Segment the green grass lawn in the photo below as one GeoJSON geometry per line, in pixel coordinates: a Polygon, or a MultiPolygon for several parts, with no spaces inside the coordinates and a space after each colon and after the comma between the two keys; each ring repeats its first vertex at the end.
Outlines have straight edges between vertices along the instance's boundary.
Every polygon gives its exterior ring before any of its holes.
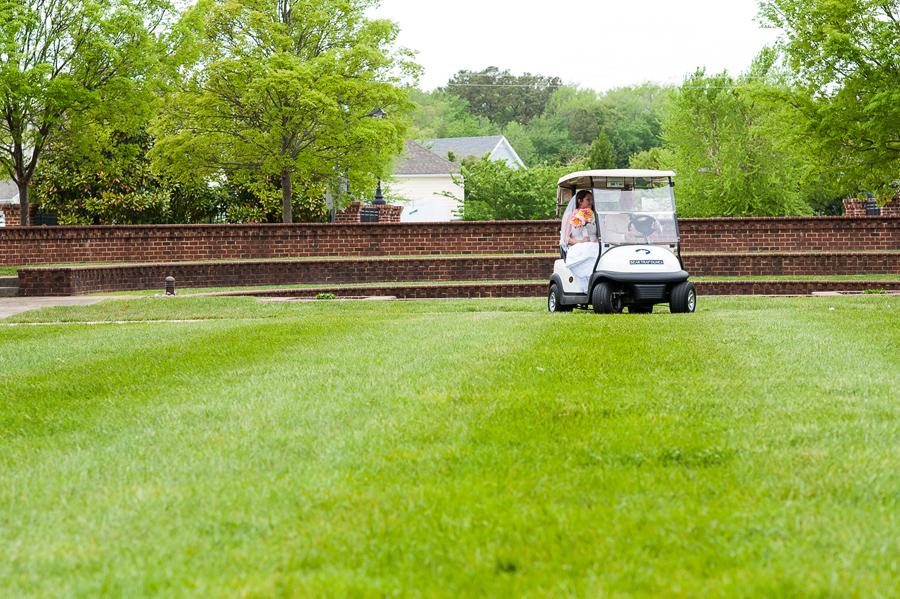
{"type": "Polygon", "coordinates": [[[5,368],[0,394],[0,597],[626,597],[900,597],[900,403],[900,302],[895,296],[823,298],[700,298],[698,313],[599,316],[587,311],[548,315],[543,300],[261,303],[252,298],[117,299],[86,307],[46,309],[0,320],[0,356],[5,368]],[[59,324],[4,326],[12,322],[55,322],[59,324]]]}

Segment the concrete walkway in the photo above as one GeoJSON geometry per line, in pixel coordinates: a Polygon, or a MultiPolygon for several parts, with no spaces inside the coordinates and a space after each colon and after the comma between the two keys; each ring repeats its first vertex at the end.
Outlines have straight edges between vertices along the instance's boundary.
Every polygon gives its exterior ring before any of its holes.
{"type": "Polygon", "coordinates": [[[97,303],[106,299],[124,299],[123,296],[108,297],[98,296],[60,296],[56,297],[22,297],[0,298],[0,320],[25,311],[54,306],[74,306],[89,305],[97,303]]]}

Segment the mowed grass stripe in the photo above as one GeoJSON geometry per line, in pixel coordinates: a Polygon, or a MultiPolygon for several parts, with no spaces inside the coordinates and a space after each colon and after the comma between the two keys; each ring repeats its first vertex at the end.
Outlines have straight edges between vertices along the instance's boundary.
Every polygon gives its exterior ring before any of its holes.
{"type": "Polygon", "coordinates": [[[897,457],[896,346],[898,319],[887,298],[717,299],[703,303],[698,314],[606,317],[585,313],[546,315],[541,301],[354,304],[309,305],[266,314],[266,320],[0,331],[5,362],[14,365],[3,390],[0,489],[0,585],[21,596],[375,596],[394,591],[417,596],[617,596],[785,595],[895,596],[898,483],[892,469],[897,457]]]}

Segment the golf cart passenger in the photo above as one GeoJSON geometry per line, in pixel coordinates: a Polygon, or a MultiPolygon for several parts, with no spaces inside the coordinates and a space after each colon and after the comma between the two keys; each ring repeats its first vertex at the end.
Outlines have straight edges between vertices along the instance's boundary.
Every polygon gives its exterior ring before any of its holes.
{"type": "Polygon", "coordinates": [[[574,276],[582,292],[587,292],[587,286],[598,257],[600,249],[596,226],[592,191],[586,190],[580,190],[570,201],[562,217],[560,245],[566,247],[566,254],[565,263],[574,276]]]}
{"type": "Polygon", "coordinates": [[[607,215],[605,219],[605,231],[609,241],[615,243],[624,243],[645,241],[655,234],[661,232],[661,227],[659,221],[648,215],[639,215],[635,208],[635,198],[632,186],[626,185],[620,193],[619,202],[621,213],[607,215]]]}

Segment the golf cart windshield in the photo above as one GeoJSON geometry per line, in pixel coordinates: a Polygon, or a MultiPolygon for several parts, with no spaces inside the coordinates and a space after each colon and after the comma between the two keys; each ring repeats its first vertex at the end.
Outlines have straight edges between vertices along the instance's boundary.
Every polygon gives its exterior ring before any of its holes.
{"type": "MultiPolygon", "coordinates": [[[[564,206],[570,206],[574,196],[581,190],[588,190],[592,192],[597,231],[602,243],[602,253],[613,246],[632,244],[649,244],[666,246],[677,252],[679,237],[672,184],[674,172],[630,169],[610,169],[574,172],[559,179],[557,205],[559,214],[564,206]]],[[[568,223],[562,221],[561,225],[564,236],[568,223]]]]}
{"type": "Polygon", "coordinates": [[[671,187],[667,183],[657,187],[609,189],[594,188],[595,210],[598,216],[599,233],[603,241],[612,245],[635,244],[658,244],[665,245],[678,243],[678,232],[675,220],[674,200],[671,187]]]}

